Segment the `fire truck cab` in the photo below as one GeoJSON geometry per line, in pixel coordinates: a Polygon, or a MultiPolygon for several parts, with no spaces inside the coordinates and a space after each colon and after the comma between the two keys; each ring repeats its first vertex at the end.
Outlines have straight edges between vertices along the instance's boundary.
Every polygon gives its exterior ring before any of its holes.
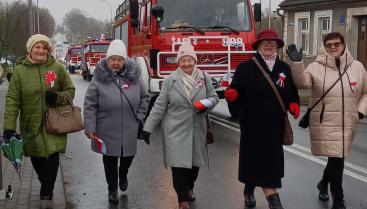
{"type": "Polygon", "coordinates": [[[252,57],[254,52],[250,46],[256,39],[254,14],[249,0],[187,0],[183,1],[161,0],[124,0],[120,6],[116,10],[114,39],[122,39],[127,46],[128,56],[136,59],[142,70],[142,78],[148,88],[154,102],[155,96],[159,94],[163,78],[173,72],[177,68],[176,57],[179,46],[184,42],[189,42],[193,45],[198,57],[197,67],[206,72],[212,77],[212,83],[221,98],[226,87],[219,85],[224,76],[228,76],[234,72],[237,65],[241,62],[252,57]]]}
{"type": "Polygon", "coordinates": [[[73,47],[69,47],[67,51],[65,60],[67,69],[68,69],[70,73],[75,73],[76,68],[77,69],[80,69],[81,63],[81,58],[82,46],[71,46],[73,47]]]}
{"type": "Polygon", "coordinates": [[[84,43],[83,48],[82,46],[81,67],[83,79],[89,80],[89,82],[92,78],[94,74],[95,67],[99,60],[105,57],[108,48],[110,43],[110,40],[100,39],[98,40],[90,40],[84,43]]]}

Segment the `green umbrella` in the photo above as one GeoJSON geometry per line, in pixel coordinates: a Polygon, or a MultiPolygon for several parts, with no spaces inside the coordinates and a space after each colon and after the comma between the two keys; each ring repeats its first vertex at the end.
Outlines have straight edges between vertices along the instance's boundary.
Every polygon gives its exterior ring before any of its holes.
{"type": "Polygon", "coordinates": [[[5,137],[4,144],[3,142],[0,146],[1,150],[3,150],[4,156],[11,162],[19,176],[20,179],[21,168],[22,166],[23,146],[23,142],[22,138],[18,135],[14,135],[8,141],[5,137]]]}

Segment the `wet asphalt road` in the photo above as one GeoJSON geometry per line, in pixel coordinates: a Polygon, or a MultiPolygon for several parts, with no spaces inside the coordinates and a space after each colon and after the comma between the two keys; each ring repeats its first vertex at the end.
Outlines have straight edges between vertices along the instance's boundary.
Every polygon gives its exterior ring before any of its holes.
{"type": "MultiPolygon", "coordinates": [[[[128,190],[124,193],[120,191],[120,203],[116,205],[109,205],[107,198],[107,185],[105,180],[101,155],[94,153],[90,150],[90,142],[81,132],[70,135],[68,141],[68,150],[62,158],[62,172],[64,177],[66,193],[70,208],[93,209],[118,208],[131,209],[172,209],[177,208],[177,202],[176,195],[172,187],[171,169],[165,169],[162,159],[162,150],[159,129],[152,135],[150,147],[140,140],[138,144],[138,151],[128,175],[129,183],[128,190]]],[[[215,136],[215,144],[209,146],[210,167],[202,167],[195,188],[197,199],[191,208],[202,209],[237,209],[244,208],[243,197],[243,185],[237,180],[239,133],[236,125],[220,122],[220,124],[214,123],[213,128],[215,136]]],[[[331,202],[325,203],[318,200],[317,195],[316,185],[322,174],[325,158],[316,158],[309,153],[309,146],[308,131],[298,128],[294,123],[295,145],[285,148],[285,163],[286,169],[283,181],[283,187],[279,192],[285,209],[324,209],[331,207],[331,202]]],[[[360,123],[351,156],[347,160],[346,171],[344,177],[344,183],[345,197],[348,209],[367,209],[367,125],[360,123]]],[[[77,90],[74,103],[80,106],[83,104],[84,94],[89,82],[81,79],[81,75],[71,75],[77,90]]],[[[257,208],[268,208],[262,190],[258,187],[254,193],[257,200],[257,208]]],[[[226,115],[225,104],[221,104],[216,110],[215,115],[226,115]]]]}

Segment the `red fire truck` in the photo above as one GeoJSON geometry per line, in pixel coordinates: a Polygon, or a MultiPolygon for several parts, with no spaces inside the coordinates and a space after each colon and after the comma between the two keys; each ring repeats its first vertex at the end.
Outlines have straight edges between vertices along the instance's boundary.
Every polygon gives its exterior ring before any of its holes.
{"type": "MultiPolygon", "coordinates": [[[[122,39],[127,45],[128,55],[136,59],[142,69],[142,78],[146,84],[153,98],[159,94],[162,81],[164,76],[168,75],[177,68],[176,57],[178,48],[184,41],[192,42],[198,57],[197,67],[211,75],[213,84],[221,98],[224,90],[219,84],[223,76],[233,73],[237,65],[242,61],[248,59],[253,56],[251,45],[256,39],[254,13],[251,5],[250,0],[187,0],[183,1],[161,0],[124,0],[116,11],[114,39],[122,39]]],[[[259,19],[261,11],[260,7],[254,7],[256,19],[259,19]]]]}
{"type": "Polygon", "coordinates": [[[82,48],[81,65],[81,67],[83,79],[90,80],[91,80],[94,74],[95,67],[99,60],[107,55],[106,54],[106,53],[110,43],[110,40],[104,39],[105,38],[100,39],[100,38],[96,40],[89,40],[85,42],[82,48]]]}
{"type": "Polygon", "coordinates": [[[77,69],[80,69],[81,62],[81,58],[82,46],[71,46],[73,47],[69,47],[67,52],[65,60],[66,62],[66,66],[70,73],[75,73],[76,68],[77,69]]]}

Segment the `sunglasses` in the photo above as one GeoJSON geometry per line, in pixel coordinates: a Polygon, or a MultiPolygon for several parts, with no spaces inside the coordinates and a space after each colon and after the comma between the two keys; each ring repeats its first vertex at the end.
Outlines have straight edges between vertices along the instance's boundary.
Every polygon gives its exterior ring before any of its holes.
{"type": "Polygon", "coordinates": [[[334,45],[335,48],[339,48],[342,44],[341,42],[336,42],[332,43],[326,43],[325,46],[327,48],[332,48],[334,45]]]}

